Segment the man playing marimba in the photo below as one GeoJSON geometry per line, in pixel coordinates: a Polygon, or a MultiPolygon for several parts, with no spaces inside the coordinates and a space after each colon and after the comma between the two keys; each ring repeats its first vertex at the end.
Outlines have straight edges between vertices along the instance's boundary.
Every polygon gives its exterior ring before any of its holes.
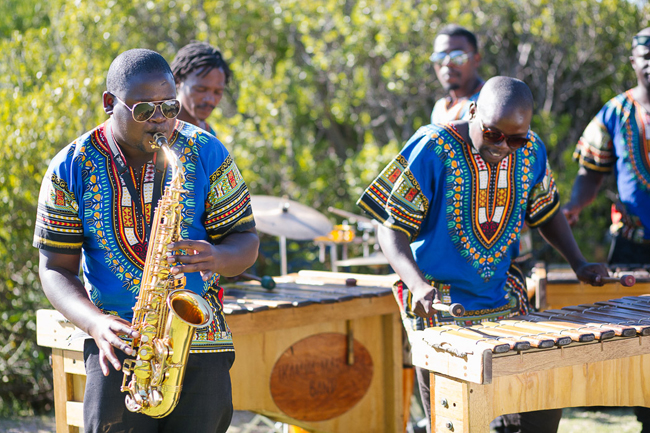
{"type": "MultiPolygon", "coordinates": [[[[650,28],[645,28],[633,37],[630,61],[637,77],[637,86],[618,95],[606,103],[586,128],[579,141],[574,156],[581,165],[574,183],[570,201],[565,205],[563,211],[571,224],[577,223],[580,212],[594,200],[606,175],[613,172],[616,176],[618,198],[612,210],[612,242],[608,259],[610,264],[650,264],[650,48],[650,28]]],[[[643,425],[643,432],[650,432],[650,408],[636,408],[637,417],[643,425]]]]}
{"type": "MultiPolygon", "coordinates": [[[[378,232],[378,240],[391,265],[402,279],[393,288],[408,332],[455,321],[462,325],[499,320],[519,314],[526,314],[529,309],[524,277],[513,261],[518,252],[519,235],[524,223],[538,228],[543,237],[563,255],[581,280],[596,285],[602,285],[601,278],[608,275],[605,265],[588,263],[579,250],[565,217],[559,210],[559,197],[547,159],[546,150],[540,138],[529,129],[533,111],[533,99],[529,88],[521,81],[506,77],[494,77],[486,82],[477,101],[470,109],[470,120],[422,127],[362,195],[357,204],[382,223],[378,232]],[[438,309],[440,303],[460,303],[467,309],[465,317],[456,319],[438,309]]],[[[521,432],[556,432],[562,409],[508,416],[505,422],[521,426],[521,432]]],[[[428,371],[417,368],[423,402],[430,420],[428,371]]]]}

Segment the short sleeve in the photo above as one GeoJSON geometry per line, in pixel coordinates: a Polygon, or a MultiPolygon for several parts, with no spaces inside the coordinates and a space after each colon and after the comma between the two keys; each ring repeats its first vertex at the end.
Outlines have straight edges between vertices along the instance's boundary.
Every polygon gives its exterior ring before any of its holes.
{"type": "Polygon", "coordinates": [[[218,242],[229,233],[247,231],[255,226],[251,205],[250,195],[245,182],[232,157],[228,154],[219,168],[210,175],[210,184],[209,191],[205,206],[207,213],[205,226],[211,242],[218,242]]]}
{"type": "Polygon", "coordinates": [[[79,205],[71,184],[71,177],[69,168],[73,165],[70,156],[72,152],[64,149],[52,162],[42,181],[38,203],[33,244],[37,248],[53,252],[68,254],[79,254],[84,240],[83,225],[82,220],[79,215],[79,205]]]}
{"type": "Polygon", "coordinates": [[[610,100],[592,120],[585,129],[576,147],[573,157],[582,166],[591,170],[608,173],[612,171],[616,162],[616,158],[612,138],[612,131],[614,131],[616,120],[617,104],[610,100]]]}
{"type": "Polygon", "coordinates": [[[431,158],[435,155],[428,144],[429,136],[418,131],[402,150],[383,170],[364,192],[356,204],[366,212],[389,228],[403,232],[413,241],[417,236],[424,220],[427,216],[432,195],[432,169],[431,158]]]}
{"type": "Polygon", "coordinates": [[[542,225],[552,217],[560,209],[560,200],[559,193],[556,186],[551,169],[547,160],[543,171],[543,175],[538,178],[536,183],[531,190],[527,204],[526,223],[531,227],[536,227],[542,225]]]}

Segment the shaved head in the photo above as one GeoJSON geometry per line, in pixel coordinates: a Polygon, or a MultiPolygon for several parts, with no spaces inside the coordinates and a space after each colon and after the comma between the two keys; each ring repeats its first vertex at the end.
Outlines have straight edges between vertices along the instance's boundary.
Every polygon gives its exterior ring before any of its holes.
{"type": "Polygon", "coordinates": [[[650,28],[644,28],[633,37],[632,44],[632,54],[630,57],[631,64],[637,77],[637,83],[638,85],[633,92],[641,92],[636,95],[636,98],[650,95],[650,28]]]}
{"type": "Polygon", "coordinates": [[[480,93],[476,106],[470,107],[470,116],[469,134],[472,143],[487,163],[496,164],[521,147],[520,146],[510,147],[509,140],[515,140],[528,139],[530,135],[530,124],[533,112],[533,100],[531,91],[524,82],[510,77],[497,76],[490,79],[486,82],[480,93]]]}
{"type": "Polygon", "coordinates": [[[494,118],[508,117],[517,112],[532,113],[533,109],[533,99],[532,94],[528,86],[522,81],[514,78],[501,76],[497,76],[488,80],[482,89],[477,102],[478,111],[487,117],[494,118]]]}
{"type": "Polygon", "coordinates": [[[115,58],[111,64],[108,71],[106,81],[107,91],[120,97],[125,98],[125,94],[130,82],[138,76],[143,74],[156,73],[168,74],[173,77],[172,71],[168,63],[159,53],[146,49],[132,49],[122,53],[115,58]]]}

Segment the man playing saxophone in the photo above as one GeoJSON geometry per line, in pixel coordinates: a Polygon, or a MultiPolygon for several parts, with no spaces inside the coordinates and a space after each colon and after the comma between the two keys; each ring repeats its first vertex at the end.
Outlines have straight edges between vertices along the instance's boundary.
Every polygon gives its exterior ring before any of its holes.
{"type": "Polygon", "coordinates": [[[108,120],[75,140],[54,157],[43,180],[39,200],[34,245],[40,249],[40,276],[45,294],[56,309],[92,338],[85,340],[84,356],[87,378],[84,406],[85,432],[226,432],[233,413],[229,369],[234,361],[234,347],[222,310],[219,275],[234,276],[243,272],[255,262],[259,245],[246,185],[231,156],[218,140],[201,129],[176,119],[180,109],[171,68],[163,57],[150,50],[136,49],[124,52],[115,58],[108,71],[103,101],[108,120]],[[184,174],[183,192],[178,194],[179,240],[160,246],[170,265],[169,271],[173,277],[186,276],[185,288],[206,300],[214,319],[208,326],[195,330],[178,404],[168,416],[156,418],[127,410],[122,386],[124,360],[135,355],[128,340],[144,337],[131,326],[134,304],[143,284],[143,274],[156,206],[172,176],[167,160],[154,141],[154,137],[168,143],[184,174]],[[78,277],[81,266],[84,279],[78,277]]]}

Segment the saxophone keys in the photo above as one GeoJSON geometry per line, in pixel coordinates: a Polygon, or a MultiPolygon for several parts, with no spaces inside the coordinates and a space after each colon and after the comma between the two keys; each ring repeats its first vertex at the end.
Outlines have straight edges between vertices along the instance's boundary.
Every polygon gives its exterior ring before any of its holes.
{"type": "Polygon", "coordinates": [[[147,313],[145,317],[145,322],[149,325],[155,327],[158,322],[159,318],[159,316],[157,313],[152,311],[152,312],[147,313]]]}
{"type": "Polygon", "coordinates": [[[149,394],[148,398],[150,407],[155,407],[159,405],[163,402],[163,397],[161,393],[156,389],[152,389],[149,394]]]}
{"type": "Polygon", "coordinates": [[[154,350],[152,349],[154,348],[149,345],[142,345],[138,351],[138,357],[144,361],[148,361],[153,358],[154,354],[154,350]]]}
{"type": "Polygon", "coordinates": [[[145,362],[141,360],[137,360],[135,366],[133,370],[133,374],[140,380],[147,379],[151,376],[151,367],[149,362],[145,362]]]}
{"type": "MultiPolygon", "coordinates": [[[[135,413],[140,411],[142,407],[142,404],[137,403],[135,398],[130,395],[132,394],[127,394],[125,398],[125,403],[127,410],[128,410],[135,413]]],[[[140,401],[142,402],[142,398],[137,394],[135,394],[140,401]]]]}

